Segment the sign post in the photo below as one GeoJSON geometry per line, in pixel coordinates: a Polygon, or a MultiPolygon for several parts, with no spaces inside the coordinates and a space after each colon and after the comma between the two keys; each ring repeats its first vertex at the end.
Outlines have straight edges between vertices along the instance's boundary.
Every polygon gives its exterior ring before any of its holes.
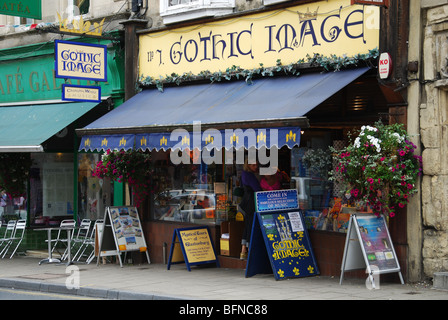
{"type": "Polygon", "coordinates": [[[315,259],[309,238],[301,212],[298,205],[297,192],[294,188],[293,190],[286,190],[259,192],[256,193],[256,209],[251,236],[246,272],[246,278],[261,273],[273,273],[276,280],[281,280],[289,278],[300,277],[314,276],[319,274],[319,270],[315,259]]]}
{"type": "Polygon", "coordinates": [[[348,228],[341,270],[340,284],[342,284],[345,271],[365,269],[368,274],[368,278],[373,288],[376,288],[374,275],[398,272],[402,285],[404,283],[399,264],[384,217],[377,217],[371,214],[351,215],[348,228]]]}
{"type": "Polygon", "coordinates": [[[204,226],[202,227],[180,228],[174,230],[167,270],[170,270],[171,264],[187,263],[186,264],[188,271],[191,271],[190,266],[211,263],[216,263],[217,268],[219,265],[209,232],[208,227],[204,226]]]}
{"type": "Polygon", "coordinates": [[[106,207],[105,212],[104,223],[100,237],[98,252],[97,266],[99,263],[100,257],[111,256],[118,256],[121,268],[123,267],[121,257],[122,252],[138,251],[146,253],[148,263],[150,263],[150,259],[139,218],[137,209],[134,207],[106,207]]]}

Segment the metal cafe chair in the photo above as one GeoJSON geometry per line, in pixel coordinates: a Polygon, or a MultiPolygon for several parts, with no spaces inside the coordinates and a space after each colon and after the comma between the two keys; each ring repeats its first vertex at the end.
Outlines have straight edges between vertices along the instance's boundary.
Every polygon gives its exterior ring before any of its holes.
{"type": "Polygon", "coordinates": [[[15,245],[15,246],[11,254],[10,259],[14,256],[22,241],[25,233],[26,224],[26,220],[22,219],[17,221],[15,227],[14,232],[12,236],[8,241],[5,247],[2,251],[3,255],[2,256],[2,260],[6,255],[8,251],[8,250],[11,246],[15,245]]]}
{"type": "Polygon", "coordinates": [[[92,228],[89,236],[83,244],[83,249],[81,253],[80,250],[76,253],[74,260],[75,259],[77,255],[77,262],[82,257],[85,251],[90,247],[91,251],[85,262],[88,264],[95,258],[95,242],[96,232],[98,229],[98,227],[104,223],[104,219],[97,219],[94,224],[93,228],[92,228]],[[79,257],[78,254],[79,252],[80,252],[79,257]]]}
{"type": "MultiPolygon", "coordinates": [[[[89,235],[89,231],[91,227],[91,223],[92,223],[90,219],[83,219],[78,227],[76,235],[73,237],[71,241],[72,245],[71,247],[73,251],[77,245],[78,249],[77,253],[82,247],[84,242],[88,239],[89,235]]],[[[67,252],[67,250],[65,251],[63,259],[64,259],[67,252]]],[[[76,253],[74,257],[75,259],[76,255],[76,253]]]]}
{"type": "MultiPolygon", "coordinates": [[[[54,243],[51,252],[55,252],[54,251],[59,243],[63,243],[66,247],[68,242],[68,241],[67,237],[61,237],[63,231],[67,232],[67,229],[71,229],[72,231],[75,227],[76,223],[76,221],[72,219],[67,219],[69,220],[62,220],[59,227],[58,233],[56,238],[51,240],[52,243],[54,243]]],[[[61,257],[64,255],[62,253],[61,257]]],[[[48,240],[45,241],[48,242],[48,240]]]]}
{"type": "Polygon", "coordinates": [[[2,254],[7,244],[9,241],[13,236],[17,220],[9,220],[8,224],[7,224],[3,238],[0,239],[0,248],[4,246],[5,246],[0,252],[0,256],[2,254]]]}

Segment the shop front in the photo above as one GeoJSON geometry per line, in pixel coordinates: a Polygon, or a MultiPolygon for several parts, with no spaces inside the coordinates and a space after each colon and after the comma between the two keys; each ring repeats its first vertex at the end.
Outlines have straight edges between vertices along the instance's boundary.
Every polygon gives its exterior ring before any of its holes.
{"type": "MultiPolygon", "coordinates": [[[[245,159],[257,159],[260,169],[260,177],[274,175],[282,178],[275,188],[296,189],[302,213],[306,219],[321,275],[339,275],[347,225],[342,220],[329,221],[331,209],[341,204],[346,207],[347,199],[341,198],[337,184],[328,180],[328,174],[333,168],[329,147],[342,148],[347,141],[347,132],[365,124],[372,124],[388,112],[387,102],[377,82],[375,65],[379,43],[379,9],[373,6],[351,5],[349,1],[324,1],[243,16],[229,20],[224,19],[208,24],[140,33],[139,69],[142,91],[109,113],[77,131],[81,139],[79,150],[93,152],[112,150],[139,150],[151,155],[152,177],[148,201],[142,204],[141,218],[152,262],[166,262],[174,229],[193,225],[209,226],[221,266],[245,268],[245,260],[240,259],[242,233],[246,221],[239,205],[245,159]]],[[[343,213],[350,213],[349,207],[343,213]]]]}
{"type": "Polygon", "coordinates": [[[27,219],[27,239],[24,243],[27,249],[46,248],[46,242],[34,239],[35,233],[28,231],[35,227],[54,225],[58,225],[62,219],[73,219],[80,220],[87,217],[84,202],[77,203],[78,194],[82,195],[93,188],[86,172],[78,171],[78,162],[81,169],[86,165],[86,155],[78,155],[77,148],[79,144],[74,130],[83,126],[98,118],[123,101],[121,61],[119,57],[119,46],[110,46],[107,53],[109,57],[108,72],[111,76],[108,82],[98,83],[103,94],[99,102],[67,101],[62,99],[62,85],[95,85],[93,81],[56,78],[55,73],[55,42],[44,43],[2,50],[2,54],[0,67],[2,76],[0,80],[0,116],[2,123],[0,130],[0,156],[2,160],[1,181],[7,204],[3,207],[1,219],[4,223],[11,219],[27,219]]]}

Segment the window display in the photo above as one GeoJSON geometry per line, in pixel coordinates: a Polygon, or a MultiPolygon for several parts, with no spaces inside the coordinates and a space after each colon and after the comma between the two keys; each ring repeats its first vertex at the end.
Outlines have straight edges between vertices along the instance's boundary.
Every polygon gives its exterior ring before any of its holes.
{"type": "Polygon", "coordinates": [[[32,154],[33,163],[30,173],[30,218],[31,224],[38,225],[48,224],[51,220],[57,220],[59,217],[68,215],[73,216],[74,209],[73,196],[74,175],[73,158],[73,154],[65,153],[45,153],[43,154],[32,154]]]}
{"type": "Polygon", "coordinates": [[[105,208],[112,205],[113,199],[111,179],[107,178],[102,179],[92,175],[95,165],[101,158],[101,154],[91,153],[83,153],[78,155],[78,215],[79,219],[85,219],[96,220],[104,217],[105,208]]]}
{"type": "Polygon", "coordinates": [[[173,221],[200,224],[218,224],[222,221],[227,220],[230,211],[232,213],[232,198],[229,194],[231,189],[227,186],[232,180],[232,176],[235,171],[232,166],[227,165],[207,164],[203,162],[200,164],[185,164],[173,165],[169,159],[169,151],[152,151],[152,159],[154,166],[155,174],[153,174],[152,184],[154,192],[153,204],[151,215],[151,220],[173,221]]]}

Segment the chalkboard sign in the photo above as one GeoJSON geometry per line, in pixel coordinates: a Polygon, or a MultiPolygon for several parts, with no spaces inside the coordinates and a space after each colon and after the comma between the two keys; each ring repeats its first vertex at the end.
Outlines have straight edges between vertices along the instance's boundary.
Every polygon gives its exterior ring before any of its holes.
{"type": "Polygon", "coordinates": [[[351,215],[347,234],[345,247],[341,270],[340,284],[342,284],[344,272],[359,269],[366,269],[369,275],[369,279],[373,288],[375,288],[375,283],[374,274],[381,274],[398,272],[402,284],[404,284],[399,264],[387,226],[384,216],[377,217],[371,214],[351,215]]]}
{"type": "Polygon", "coordinates": [[[188,271],[191,271],[190,266],[211,263],[216,263],[217,267],[219,267],[219,263],[217,259],[213,244],[207,226],[200,227],[180,228],[174,230],[167,269],[169,270],[172,264],[186,263],[188,271]]]}
{"type": "Polygon", "coordinates": [[[135,251],[145,252],[147,257],[148,263],[150,263],[150,260],[145,240],[140,221],[137,209],[136,207],[126,206],[122,206],[118,207],[106,207],[105,212],[104,223],[101,234],[99,245],[99,251],[98,262],[99,264],[100,257],[117,255],[122,267],[122,263],[120,253],[124,252],[135,251]]]}
{"type": "Polygon", "coordinates": [[[291,278],[314,276],[319,274],[319,270],[315,259],[307,230],[301,213],[297,204],[294,209],[286,210],[272,210],[272,208],[284,208],[289,206],[290,204],[297,203],[297,192],[286,192],[276,193],[274,197],[269,197],[274,193],[270,192],[260,192],[256,193],[256,201],[261,199],[264,203],[262,212],[257,211],[254,218],[247,264],[246,271],[246,278],[261,273],[273,273],[276,280],[280,280],[291,278]],[[271,198],[274,203],[269,203],[271,198]],[[268,209],[271,208],[270,213],[268,209]]]}

